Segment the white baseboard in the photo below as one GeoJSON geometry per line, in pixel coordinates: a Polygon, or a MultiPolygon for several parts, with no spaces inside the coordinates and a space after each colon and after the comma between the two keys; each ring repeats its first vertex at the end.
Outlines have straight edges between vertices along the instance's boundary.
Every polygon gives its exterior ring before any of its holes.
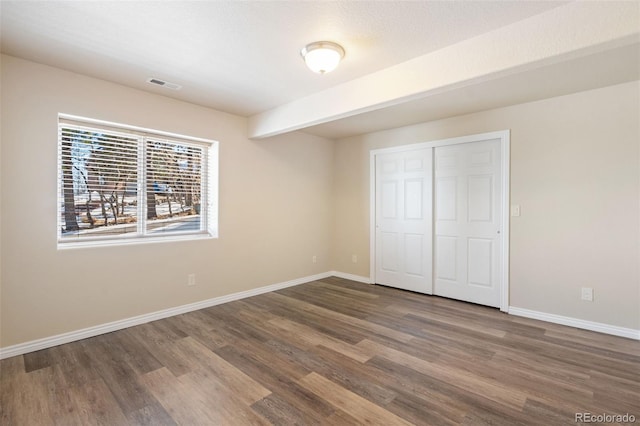
{"type": "Polygon", "coordinates": [[[329,275],[337,277],[367,284],[371,284],[372,283],[370,278],[368,277],[361,276],[337,271],[331,271],[329,275]]]}
{"type": "Polygon", "coordinates": [[[162,310],[100,325],[27,342],[11,346],[0,348],[0,359],[3,359],[60,345],[142,324],[161,319],[201,309],[261,294],[326,278],[332,276],[333,272],[326,272],[289,281],[265,286],[254,289],[231,294],[162,310]]]}
{"type": "Polygon", "coordinates": [[[514,307],[509,307],[508,313],[512,315],[535,319],[582,329],[633,339],[640,340],[640,330],[616,326],[574,318],[514,307]]]}
{"type": "MultiPolygon", "coordinates": [[[[11,346],[0,348],[0,359],[8,358],[111,332],[157,320],[201,309],[290,287],[333,276],[358,282],[370,284],[370,278],[336,271],[332,271],[314,275],[218,297],[162,310],[100,325],[27,342],[11,346]]],[[[535,311],[514,307],[509,307],[509,314],[580,328],[633,339],[640,340],[640,330],[626,328],[535,311]]]]}

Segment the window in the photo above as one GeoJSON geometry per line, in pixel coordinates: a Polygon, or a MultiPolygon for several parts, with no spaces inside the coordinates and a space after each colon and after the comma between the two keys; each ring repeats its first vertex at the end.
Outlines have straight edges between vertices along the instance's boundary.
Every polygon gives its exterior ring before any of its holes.
{"type": "Polygon", "coordinates": [[[217,142],[86,119],[60,115],[58,133],[58,246],[96,245],[169,239],[188,239],[217,236],[217,142]]]}

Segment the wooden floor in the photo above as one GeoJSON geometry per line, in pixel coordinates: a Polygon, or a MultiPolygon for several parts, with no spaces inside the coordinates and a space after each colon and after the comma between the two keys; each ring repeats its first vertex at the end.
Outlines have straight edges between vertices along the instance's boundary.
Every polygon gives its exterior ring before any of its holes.
{"type": "Polygon", "coordinates": [[[506,315],[494,309],[377,286],[330,278],[178,316],[1,361],[0,424],[5,425],[115,425],[138,424],[165,425],[300,425],[505,424],[574,424],[575,413],[610,414],[633,414],[640,422],[640,342],[506,315]]]}

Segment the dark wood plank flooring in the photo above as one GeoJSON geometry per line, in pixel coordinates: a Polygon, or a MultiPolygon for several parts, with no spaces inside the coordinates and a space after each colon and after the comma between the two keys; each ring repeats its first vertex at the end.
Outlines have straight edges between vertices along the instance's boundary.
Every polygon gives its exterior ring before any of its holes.
{"type": "Polygon", "coordinates": [[[329,278],[12,358],[0,362],[0,424],[5,425],[313,425],[408,424],[431,425],[464,424],[473,425],[574,424],[575,413],[634,415],[640,423],[640,342],[512,316],[490,308],[378,286],[365,285],[337,278],[329,278]]]}

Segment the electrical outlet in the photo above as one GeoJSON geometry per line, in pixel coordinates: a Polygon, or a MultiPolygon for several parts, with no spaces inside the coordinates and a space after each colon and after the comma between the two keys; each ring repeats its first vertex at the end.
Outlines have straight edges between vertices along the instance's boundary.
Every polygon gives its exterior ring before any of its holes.
{"type": "Polygon", "coordinates": [[[593,293],[593,288],[589,288],[583,287],[581,290],[581,300],[586,301],[593,301],[594,294],[593,293]]]}
{"type": "Polygon", "coordinates": [[[317,256],[315,255],[313,256],[312,257],[312,263],[315,263],[313,264],[317,263],[317,256]]]}
{"type": "Polygon", "coordinates": [[[188,277],[187,284],[189,286],[195,286],[196,284],[196,275],[192,273],[193,274],[188,274],[187,279],[188,277]]]}
{"type": "Polygon", "coordinates": [[[356,263],[358,262],[358,258],[356,254],[353,254],[352,257],[352,263],[356,263]]]}

